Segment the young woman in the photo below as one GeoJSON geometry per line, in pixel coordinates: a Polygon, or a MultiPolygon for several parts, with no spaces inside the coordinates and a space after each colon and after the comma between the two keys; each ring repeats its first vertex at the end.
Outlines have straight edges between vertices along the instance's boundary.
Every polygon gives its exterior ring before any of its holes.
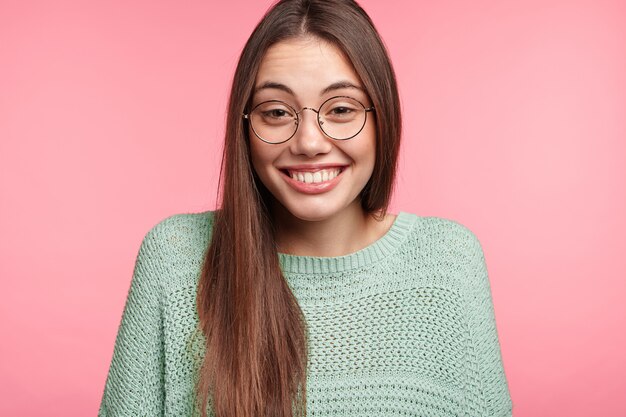
{"type": "Polygon", "coordinates": [[[100,409],[100,416],[213,415],[218,417],[263,416],[427,416],[510,416],[512,407],[502,363],[488,277],[480,242],[470,230],[455,221],[400,212],[396,216],[387,212],[396,170],[401,128],[400,108],[394,73],[385,49],[368,15],[351,0],[284,0],[269,10],[251,35],[241,55],[231,91],[220,183],[221,205],[217,211],[169,216],[147,233],[141,245],[100,409]]]}

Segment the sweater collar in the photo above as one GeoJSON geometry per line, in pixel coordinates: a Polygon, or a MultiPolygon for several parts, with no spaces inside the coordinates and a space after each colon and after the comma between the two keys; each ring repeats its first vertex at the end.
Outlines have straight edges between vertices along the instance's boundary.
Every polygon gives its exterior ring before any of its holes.
{"type": "Polygon", "coordinates": [[[389,230],[381,237],[373,243],[362,249],[347,255],[335,257],[318,257],[291,255],[279,252],[278,254],[281,267],[284,273],[308,274],[331,273],[356,269],[376,262],[386,257],[396,250],[404,240],[410,230],[418,218],[415,214],[400,211],[389,230]]]}

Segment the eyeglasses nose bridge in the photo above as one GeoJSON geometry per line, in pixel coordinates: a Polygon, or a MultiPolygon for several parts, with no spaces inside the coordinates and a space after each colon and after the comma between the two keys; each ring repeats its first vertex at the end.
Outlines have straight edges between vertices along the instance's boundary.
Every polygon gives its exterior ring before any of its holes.
{"type": "Polygon", "coordinates": [[[300,111],[296,112],[297,117],[296,122],[297,126],[299,124],[301,117],[301,113],[305,110],[310,110],[316,113],[316,119],[321,128],[321,126],[323,123],[323,122],[319,117],[319,110],[314,108],[308,107],[303,107],[300,111]]]}

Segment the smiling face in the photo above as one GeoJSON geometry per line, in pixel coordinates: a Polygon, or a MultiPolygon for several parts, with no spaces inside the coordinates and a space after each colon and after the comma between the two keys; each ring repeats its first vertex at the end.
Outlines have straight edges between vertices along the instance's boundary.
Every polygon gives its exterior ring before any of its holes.
{"type": "MultiPolygon", "coordinates": [[[[333,139],[325,135],[318,124],[316,112],[306,109],[300,113],[300,121],[296,134],[284,143],[272,144],[260,140],[249,125],[250,150],[254,169],[265,186],[271,193],[274,199],[273,209],[305,221],[317,221],[363,213],[358,196],[374,172],[376,133],[374,112],[369,112],[362,130],[351,139],[342,141],[333,139]]],[[[372,105],[352,65],[337,47],[316,38],[295,38],[272,45],[263,58],[256,79],[251,109],[263,102],[270,100],[281,100],[298,111],[305,107],[317,110],[323,102],[334,96],[349,96],[357,100],[367,108],[372,105]]],[[[333,112],[337,114],[346,112],[349,103],[340,102],[333,112]]],[[[283,115],[281,109],[268,108],[270,116],[283,115]]]]}

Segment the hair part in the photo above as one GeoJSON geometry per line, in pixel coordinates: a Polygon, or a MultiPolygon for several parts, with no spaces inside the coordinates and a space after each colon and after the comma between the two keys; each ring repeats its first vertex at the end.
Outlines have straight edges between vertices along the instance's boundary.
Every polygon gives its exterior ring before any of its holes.
{"type": "Polygon", "coordinates": [[[228,107],[225,137],[218,190],[221,195],[221,206],[214,214],[212,235],[200,275],[197,294],[199,326],[204,339],[204,352],[196,383],[196,406],[204,417],[210,404],[215,417],[305,416],[308,351],[308,334],[304,315],[281,270],[275,240],[275,231],[270,210],[271,195],[254,171],[251,160],[248,131],[242,117],[251,100],[255,81],[262,59],[269,47],[284,40],[311,36],[326,41],[339,48],[353,65],[376,110],[376,159],[372,175],[360,195],[363,212],[384,219],[393,190],[401,132],[400,107],[395,76],[385,47],[370,18],[356,2],[349,0],[281,0],[271,7],[253,31],[242,52],[234,75],[228,107]]]}

